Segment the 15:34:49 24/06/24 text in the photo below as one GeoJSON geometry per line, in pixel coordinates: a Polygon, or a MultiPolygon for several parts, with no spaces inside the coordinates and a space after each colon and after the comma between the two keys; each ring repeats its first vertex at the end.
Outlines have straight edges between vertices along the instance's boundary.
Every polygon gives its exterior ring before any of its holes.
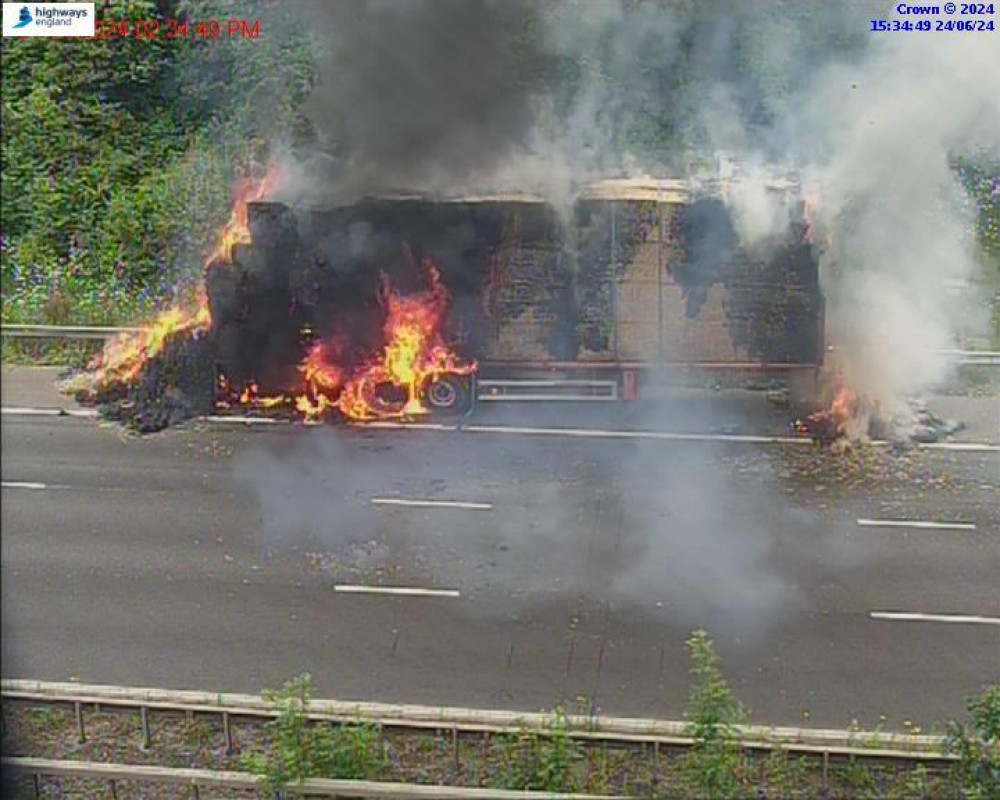
{"type": "Polygon", "coordinates": [[[920,20],[915,22],[908,20],[897,20],[871,19],[870,24],[870,32],[926,32],[935,31],[958,32],[995,32],[995,24],[993,20],[920,20]]]}
{"type": "Polygon", "coordinates": [[[194,21],[163,19],[151,19],[149,20],[98,20],[95,27],[95,38],[100,39],[131,38],[150,40],[195,40],[238,39],[257,40],[260,36],[260,20],[237,19],[194,21]]]}

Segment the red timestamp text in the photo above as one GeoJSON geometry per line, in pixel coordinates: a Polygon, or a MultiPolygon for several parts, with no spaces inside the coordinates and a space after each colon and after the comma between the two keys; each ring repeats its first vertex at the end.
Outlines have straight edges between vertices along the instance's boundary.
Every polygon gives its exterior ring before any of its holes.
{"type": "Polygon", "coordinates": [[[198,21],[169,19],[127,20],[96,20],[95,31],[95,39],[116,39],[131,38],[143,40],[200,40],[235,39],[256,40],[260,38],[260,20],[238,19],[222,19],[198,21]]]}

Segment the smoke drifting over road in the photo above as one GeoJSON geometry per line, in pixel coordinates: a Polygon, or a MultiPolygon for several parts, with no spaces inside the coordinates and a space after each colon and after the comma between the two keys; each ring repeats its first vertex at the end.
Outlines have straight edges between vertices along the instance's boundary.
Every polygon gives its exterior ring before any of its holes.
{"type": "Polygon", "coordinates": [[[526,610],[542,608],[560,596],[663,614],[680,628],[709,625],[716,631],[751,643],[797,604],[799,597],[776,564],[777,543],[770,532],[788,513],[760,480],[733,481],[726,454],[707,445],[586,441],[558,438],[540,442],[531,437],[367,433],[356,431],[318,431],[245,454],[236,464],[237,480],[256,494],[262,515],[261,544],[321,553],[334,580],[457,588],[465,595],[498,594],[497,613],[504,613],[518,597],[526,610]],[[378,507],[371,498],[490,503],[491,510],[378,507]]]}

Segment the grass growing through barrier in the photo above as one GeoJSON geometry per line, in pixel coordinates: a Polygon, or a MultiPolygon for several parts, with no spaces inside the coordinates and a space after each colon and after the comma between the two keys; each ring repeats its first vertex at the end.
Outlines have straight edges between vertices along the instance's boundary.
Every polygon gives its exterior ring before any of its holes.
{"type": "Polygon", "coordinates": [[[688,767],[692,783],[700,788],[706,796],[726,800],[740,796],[742,776],[746,771],[745,759],[740,746],[737,726],[746,722],[748,718],[746,710],[735,698],[720,669],[720,660],[706,632],[698,629],[687,641],[692,663],[691,670],[694,681],[690,694],[687,714],[688,734],[694,738],[694,744],[688,758],[688,767]]]}
{"type": "Polygon", "coordinates": [[[581,784],[578,769],[583,762],[583,749],[570,738],[566,716],[562,708],[557,708],[548,729],[540,733],[523,728],[516,734],[499,738],[496,747],[498,759],[491,783],[494,788],[556,792],[575,792],[581,784]]]}
{"type": "MultiPolygon", "coordinates": [[[[695,743],[689,750],[575,740],[566,715],[557,710],[542,729],[490,735],[432,731],[381,731],[371,723],[333,724],[309,720],[305,712],[313,692],[307,675],[264,695],[279,713],[273,721],[249,718],[230,721],[235,753],[228,755],[220,717],[151,712],[152,746],[144,750],[138,710],[85,708],[86,741],[79,742],[73,709],[19,701],[5,702],[4,754],[213,769],[247,769],[260,776],[260,796],[276,796],[304,778],[321,777],[583,793],[690,800],[706,798],[808,800],[815,798],[884,798],[888,800],[996,800],[1000,795],[1000,687],[990,687],[969,703],[969,720],[952,726],[946,748],[958,758],[954,766],[851,757],[831,757],[825,779],[819,756],[793,756],[780,750],[764,753],[743,750],[736,735],[747,714],[725,680],[711,641],[700,631],[690,638],[693,682],[686,719],[695,743]]],[[[65,795],[84,798],[109,796],[106,790],[65,795]]]]}
{"type": "Polygon", "coordinates": [[[276,796],[282,796],[288,786],[308,778],[361,779],[377,778],[385,763],[377,726],[365,723],[347,723],[335,726],[328,723],[312,723],[305,714],[311,697],[311,676],[304,674],[287,682],[280,690],[265,690],[264,698],[278,708],[279,716],[267,725],[270,745],[264,754],[248,755],[243,762],[249,771],[262,776],[262,780],[276,796]]]}
{"type": "Polygon", "coordinates": [[[760,765],[760,779],[762,784],[767,787],[768,796],[772,796],[780,798],[790,798],[809,797],[811,790],[809,779],[810,768],[806,759],[801,757],[793,757],[781,749],[774,749],[760,765]]]}

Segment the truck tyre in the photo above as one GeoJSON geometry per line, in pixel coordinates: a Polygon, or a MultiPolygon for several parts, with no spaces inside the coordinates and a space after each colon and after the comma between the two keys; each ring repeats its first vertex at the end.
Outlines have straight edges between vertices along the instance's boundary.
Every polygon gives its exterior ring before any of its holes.
{"type": "Polygon", "coordinates": [[[436,413],[445,413],[449,414],[464,413],[468,410],[471,399],[471,390],[469,378],[461,375],[445,374],[429,384],[425,392],[425,400],[429,408],[436,413]]]}

